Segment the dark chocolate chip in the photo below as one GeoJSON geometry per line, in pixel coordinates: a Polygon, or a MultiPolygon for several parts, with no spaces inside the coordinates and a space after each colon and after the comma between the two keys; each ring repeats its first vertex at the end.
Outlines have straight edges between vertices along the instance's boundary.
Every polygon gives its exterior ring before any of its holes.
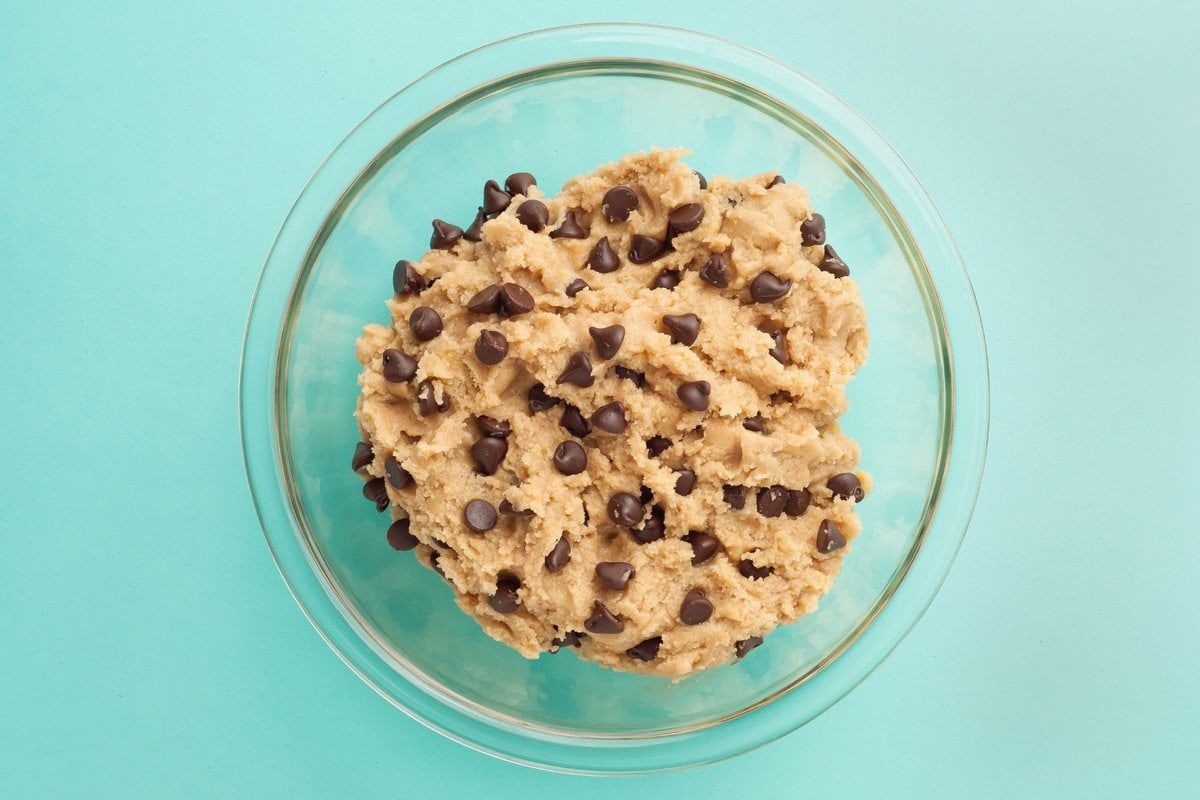
{"type": "Polygon", "coordinates": [[[382,374],[387,381],[395,383],[408,381],[415,375],[417,368],[417,361],[397,349],[389,348],[382,354],[382,374]]]}
{"type": "Polygon", "coordinates": [[[767,190],[778,185],[786,183],[785,179],[781,175],[776,174],[772,179],[766,186],[767,190]]]}
{"type": "Polygon", "coordinates": [[[443,550],[452,550],[449,544],[440,539],[436,538],[432,538],[431,541],[433,545],[443,550]]]}
{"type": "Polygon", "coordinates": [[[602,203],[603,212],[608,221],[614,223],[628,220],[631,212],[639,205],[638,196],[630,187],[621,185],[609,189],[604,196],[602,203]]]}
{"type": "Polygon", "coordinates": [[[443,322],[437,311],[427,306],[420,306],[412,311],[409,321],[410,330],[417,339],[423,341],[429,341],[441,334],[443,327],[443,322]]]}
{"type": "Polygon", "coordinates": [[[610,499],[607,506],[608,517],[616,524],[626,528],[633,528],[641,522],[644,514],[644,509],[642,504],[635,495],[625,492],[614,494],[610,499]]]}
{"type": "Polygon", "coordinates": [[[552,638],[549,651],[551,654],[555,653],[562,647],[579,647],[581,643],[580,638],[581,634],[575,631],[568,631],[561,637],[556,637],[552,638]]]}
{"type": "Polygon", "coordinates": [[[646,441],[648,453],[651,458],[656,458],[672,446],[671,440],[660,435],[655,435],[646,441]]]}
{"type": "Polygon", "coordinates": [[[394,521],[387,531],[387,541],[392,548],[398,551],[410,551],[420,542],[410,531],[410,520],[405,518],[394,521]]]}
{"type": "Polygon", "coordinates": [[[665,269],[659,273],[651,284],[651,289],[662,289],[673,290],[678,286],[682,279],[680,273],[675,270],[665,269]]]}
{"type": "Polygon", "coordinates": [[[607,327],[589,327],[589,333],[595,344],[597,352],[601,358],[610,359],[618,352],[624,340],[625,330],[622,325],[615,324],[607,327]]]}
{"type": "Polygon", "coordinates": [[[536,199],[529,199],[522,202],[517,208],[516,217],[525,227],[535,233],[542,231],[549,222],[549,211],[544,203],[536,199]]]}
{"type": "Polygon", "coordinates": [[[489,180],[484,184],[483,199],[484,202],[483,207],[484,212],[490,216],[494,217],[503,212],[508,207],[511,202],[511,195],[501,189],[498,183],[493,180],[489,180]]]}
{"type": "Polygon", "coordinates": [[[537,183],[534,176],[527,172],[519,172],[509,175],[505,182],[505,189],[511,195],[528,195],[529,188],[537,183]]]}
{"type": "Polygon", "coordinates": [[[508,353],[508,343],[506,338],[501,332],[493,330],[482,330],[479,335],[474,346],[475,356],[483,363],[487,365],[495,365],[502,361],[508,353]]]}
{"type": "Polygon", "coordinates": [[[599,601],[594,601],[593,615],[585,621],[584,626],[587,631],[594,634],[620,634],[624,629],[623,623],[616,617],[599,601]]]}
{"type": "Polygon", "coordinates": [[[632,237],[628,258],[632,263],[639,264],[648,263],[668,253],[665,243],[653,237],[641,234],[637,234],[632,237]]]}
{"type": "Polygon", "coordinates": [[[728,262],[721,254],[712,254],[699,271],[699,277],[704,281],[718,288],[728,288],[730,278],[728,262]]]}
{"type": "Polygon", "coordinates": [[[804,514],[811,502],[811,493],[807,488],[796,490],[788,490],[788,497],[784,512],[790,517],[799,517],[804,514]]]}
{"type": "Polygon", "coordinates": [[[743,421],[743,428],[749,431],[760,433],[766,433],[766,424],[761,412],[753,416],[748,418],[743,421]]]}
{"type": "Polygon", "coordinates": [[[768,350],[768,354],[779,363],[785,365],[789,363],[789,357],[786,342],[786,332],[781,328],[774,328],[766,332],[771,336],[774,345],[768,350]]]}
{"type": "Polygon", "coordinates": [[[788,497],[786,488],[778,485],[758,489],[756,504],[758,512],[761,516],[771,518],[781,516],[786,506],[788,497]]]}
{"type": "Polygon", "coordinates": [[[402,490],[411,484],[412,480],[411,474],[401,466],[399,462],[394,458],[389,457],[385,462],[385,472],[388,482],[397,490],[402,490]]]}
{"type": "Polygon", "coordinates": [[[544,563],[547,570],[556,573],[562,570],[570,560],[571,547],[569,542],[563,535],[544,559],[544,563]]]}
{"type": "Polygon", "coordinates": [[[356,444],[354,454],[352,458],[352,470],[357,471],[365,467],[373,462],[374,455],[372,446],[369,443],[360,441],[356,444]]]}
{"type": "Polygon", "coordinates": [[[648,487],[644,485],[640,487],[639,496],[640,502],[644,505],[651,503],[654,498],[654,491],[648,487]]]}
{"type": "Polygon", "coordinates": [[[585,239],[587,235],[576,219],[576,212],[572,210],[565,213],[563,221],[558,227],[548,235],[553,238],[585,239]]]}
{"type": "Polygon", "coordinates": [[[624,366],[616,366],[614,370],[618,377],[630,381],[639,389],[644,388],[647,382],[645,374],[624,366]]]}
{"type": "Polygon", "coordinates": [[[661,320],[670,336],[672,343],[690,346],[696,341],[701,325],[701,320],[695,313],[690,313],[681,315],[664,315],[661,320]]]}
{"type": "Polygon", "coordinates": [[[667,239],[671,240],[678,235],[692,231],[699,227],[704,217],[704,211],[703,206],[697,203],[690,203],[673,209],[668,215],[667,239]]]}
{"type": "Polygon", "coordinates": [[[499,513],[506,516],[523,518],[527,517],[531,517],[535,514],[532,510],[524,509],[519,509],[513,506],[511,502],[503,499],[499,505],[499,513]]]}
{"type": "Polygon", "coordinates": [[[396,263],[393,273],[393,286],[395,294],[400,295],[408,293],[419,294],[426,288],[426,282],[409,261],[401,260],[396,263]]]}
{"type": "Polygon", "coordinates": [[[579,438],[585,438],[590,432],[590,427],[587,421],[577,407],[566,403],[560,421],[560,425],[571,434],[579,438]]]}
{"type": "Polygon", "coordinates": [[[577,278],[567,285],[564,291],[567,296],[572,298],[579,294],[583,290],[592,288],[581,278],[577,278]]]}
{"type": "Polygon", "coordinates": [[[557,380],[558,385],[569,383],[585,388],[593,385],[595,380],[592,374],[592,364],[587,352],[579,351],[569,357],[566,367],[557,380]]]}
{"type": "Polygon", "coordinates": [[[439,219],[434,219],[432,223],[433,231],[430,241],[430,249],[451,249],[463,235],[463,229],[439,219]]]}
{"type": "MultiPolygon", "coordinates": [[[[497,522],[497,511],[489,502],[479,499],[473,499],[466,504],[464,511],[464,519],[468,527],[474,532],[485,532],[494,528],[497,522]]],[[[502,440],[485,440],[489,441],[504,441],[502,440]]]]}
{"type": "Polygon", "coordinates": [[[433,384],[428,378],[418,383],[417,396],[418,405],[421,416],[428,416],[436,412],[447,412],[451,406],[449,396],[443,393],[443,398],[440,402],[436,400],[433,384]]]}
{"type": "Polygon", "coordinates": [[[832,520],[826,519],[820,523],[816,539],[816,549],[823,554],[831,553],[844,547],[847,543],[844,536],[832,520]]]}
{"type": "Polygon", "coordinates": [[[708,183],[704,175],[697,170],[693,170],[694,174],[698,180],[700,190],[706,190],[708,187],[708,183]]]}
{"type": "Polygon", "coordinates": [[[364,497],[369,501],[374,502],[378,511],[382,512],[388,508],[389,502],[384,478],[374,478],[367,481],[364,485],[362,491],[364,497]]]}
{"type": "Polygon", "coordinates": [[[432,570],[444,579],[447,578],[444,571],[439,564],[441,555],[437,550],[430,552],[429,559],[429,565],[432,570]]]}
{"type": "Polygon", "coordinates": [[[481,314],[490,314],[500,312],[500,287],[494,284],[479,291],[470,298],[466,304],[469,312],[481,314]]]}
{"type": "Polygon", "coordinates": [[[506,439],[486,436],[473,443],[470,449],[470,454],[476,463],[478,471],[486,475],[495,475],[505,458],[508,450],[508,444],[506,439]]]}
{"type": "Polygon", "coordinates": [[[619,259],[611,246],[607,237],[602,237],[593,248],[586,263],[590,269],[599,273],[610,273],[616,271],[620,265],[619,259]]]}
{"type": "Polygon", "coordinates": [[[475,217],[470,225],[463,234],[463,238],[472,242],[478,242],[482,241],[482,227],[487,218],[485,214],[484,209],[480,206],[475,217]]]}
{"type": "Polygon", "coordinates": [[[760,567],[756,565],[750,559],[743,559],[738,564],[739,573],[744,577],[755,580],[759,580],[764,579],[774,572],[774,568],[770,566],[760,567]]]}
{"type": "Polygon", "coordinates": [[[602,583],[609,588],[616,590],[624,590],[636,573],[634,567],[630,564],[625,562],[599,562],[595,568],[595,573],[602,583]]]}
{"type": "Polygon", "coordinates": [[[711,385],[705,381],[691,381],[680,385],[677,390],[677,395],[686,408],[702,412],[708,408],[711,391],[711,385]]]}
{"type": "Polygon", "coordinates": [[[802,244],[808,246],[824,244],[826,236],[826,226],[824,217],[818,213],[813,213],[811,216],[802,222],[800,228],[802,244]]]}
{"type": "Polygon", "coordinates": [[[543,384],[538,383],[533,385],[530,389],[527,396],[528,402],[528,408],[531,413],[538,413],[549,409],[563,402],[561,399],[550,396],[546,392],[543,384]]]}
{"type": "Polygon", "coordinates": [[[734,509],[737,510],[743,509],[745,505],[745,486],[725,485],[723,488],[723,496],[724,502],[734,509]]]}
{"type": "Polygon", "coordinates": [[[568,440],[561,443],[555,449],[552,460],[555,467],[559,472],[565,475],[574,475],[585,471],[587,466],[587,455],[583,448],[576,442],[568,440]]]}
{"type": "Polygon", "coordinates": [[[645,640],[626,650],[626,655],[633,659],[643,661],[651,661],[656,658],[663,640],[663,636],[656,636],[645,640]]]}
{"type": "Polygon", "coordinates": [[[686,594],[680,607],[680,619],[684,624],[691,625],[701,624],[709,619],[713,612],[713,604],[706,598],[704,590],[697,588],[692,588],[686,594]]]}
{"type": "Polygon", "coordinates": [[[697,566],[710,559],[720,547],[720,541],[714,536],[704,531],[692,531],[683,539],[691,545],[693,552],[692,565],[697,566]]]}
{"type": "Polygon", "coordinates": [[[656,505],[651,508],[651,514],[642,527],[632,531],[633,538],[640,544],[645,544],[662,539],[665,535],[664,510],[656,505]]]}
{"type": "Polygon", "coordinates": [[[828,479],[826,485],[835,496],[841,499],[849,499],[853,498],[856,503],[861,501],[864,497],[864,492],[859,479],[854,473],[847,472],[835,475],[828,479]]]}
{"type": "Polygon", "coordinates": [[[513,576],[503,575],[498,578],[495,593],[489,597],[489,603],[493,609],[499,613],[506,614],[514,612],[520,604],[517,592],[521,585],[519,580],[513,576]]]}
{"type": "Polygon", "coordinates": [[[506,420],[499,420],[489,416],[481,415],[476,418],[476,422],[481,434],[490,437],[503,439],[508,437],[511,433],[511,423],[506,420]]]}
{"type": "Polygon", "coordinates": [[[735,642],[735,654],[738,659],[745,657],[751,651],[759,646],[763,643],[763,637],[759,636],[751,636],[746,639],[735,642]]]}
{"type": "Polygon", "coordinates": [[[842,278],[847,277],[850,273],[849,267],[840,258],[834,249],[826,244],[824,257],[818,266],[819,269],[832,275],[836,278],[842,278]]]}
{"type": "Polygon", "coordinates": [[[530,312],[534,307],[534,301],[531,295],[527,290],[515,283],[505,283],[500,290],[500,312],[506,316],[514,316],[530,312]]]}
{"type": "Polygon", "coordinates": [[[608,433],[617,434],[624,432],[627,426],[623,404],[618,401],[614,401],[603,405],[596,409],[591,416],[591,422],[598,429],[608,433]]]}
{"type": "Polygon", "coordinates": [[[784,297],[790,291],[793,281],[781,279],[772,272],[764,271],[755,277],[750,283],[750,293],[753,300],[760,303],[774,302],[784,297]]]}
{"type": "Polygon", "coordinates": [[[694,471],[688,468],[683,468],[677,471],[678,476],[675,486],[675,493],[681,496],[689,496],[693,491],[697,481],[697,477],[694,471]]]}

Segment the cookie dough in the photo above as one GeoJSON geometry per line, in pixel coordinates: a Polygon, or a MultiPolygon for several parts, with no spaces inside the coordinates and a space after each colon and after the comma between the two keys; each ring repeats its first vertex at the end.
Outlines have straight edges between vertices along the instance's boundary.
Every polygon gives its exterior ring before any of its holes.
{"type": "Polygon", "coordinates": [[[860,452],[836,422],[848,406],[844,388],[867,355],[864,303],[845,263],[825,241],[825,224],[804,189],[771,173],[743,179],[704,178],[683,163],[681,150],[632,154],[567,182],[557,197],[546,197],[527,172],[486,184],[479,213],[467,230],[436,220],[430,250],[419,261],[396,264],[390,325],[367,325],[356,347],[363,368],[357,416],[362,435],[352,464],[367,480],[363,494],[394,517],[386,539],[396,550],[411,550],[450,584],[458,604],[490,635],[528,657],[572,646],[582,658],[621,670],[676,677],[745,656],[774,628],[811,612],[831,586],[861,525],[853,507],[870,485],[867,474],[854,471],[860,452]]]}

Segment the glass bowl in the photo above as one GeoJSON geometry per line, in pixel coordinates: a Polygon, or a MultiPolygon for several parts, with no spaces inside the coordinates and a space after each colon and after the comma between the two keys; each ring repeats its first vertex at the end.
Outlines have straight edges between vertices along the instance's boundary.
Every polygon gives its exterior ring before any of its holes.
{"type": "Polygon", "coordinates": [[[301,607],[333,649],[382,696],[422,723],[478,750],[527,765],[583,773],[635,773],[674,769],[730,757],[795,730],[840,699],[882,661],[923,613],[953,561],[974,507],[987,444],[988,392],[984,338],[969,281],[950,234],[916,179],[878,133],[834,96],[796,70],[743,47],[690,31],[634,25],[587,25],[533,32],[474,50],[437,68],[392,97],[353,130],[314,174],[281,227],[262,274],[247,326],[241,377],[241,421],[246,468],[260,521],[280,570],[301,607]],[[551,194],[569,177],[649,146],[680,146],[695,151],[689,162],[705,174],[747,175],[773,170],[808,188],[864,295],[872,338],[869,361],[852,384],[844,429],[862,445],[862,466],[876,477],[872,493],[859,507],[864,529],[818,612],[776,631],[746,659],[675,681],[605,670],[567,651],[529,661],[488,637],[453,604],[450,589],[408,553],[394,552],[385,542],[386,519],[365,502],[349,460],[358,436],[353,414],[358,388],[354,343],[364,323],[386,321],[393,264],[426,251],[433,216],[469,223],[485,180],[529,170],[551,194]]]}

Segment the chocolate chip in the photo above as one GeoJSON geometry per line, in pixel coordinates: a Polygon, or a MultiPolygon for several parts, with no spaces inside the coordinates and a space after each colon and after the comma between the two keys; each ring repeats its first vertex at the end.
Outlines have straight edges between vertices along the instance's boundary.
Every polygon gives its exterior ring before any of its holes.
{"type": "Polygon", "coordinates": [[[811,501],[811,493],[807,488],[796,490],[788,490],[788,497],[784,512],[790,517],[798,517],[803,515],[807,509],[811,501]]]}
{"type": "Polygon", "coordinates": [[[385,472],[388,482],[397,490],[402,490],[412,483],[412,475],[394,458],[388,458],[385,462],[385,472]]]}
{"type": "Polygon", "coordinates": [[[483,199],[483,210],[488,215],[494,217],[503,212],[508,207],[511,202],[511,196],[506,192],[502,190],[497,182],[493,180],[489,180],[484,184],[483,199]]]}
{"type": "Polygon", "coordinates": [[[587,421],[577,407],[566,403],[560,421],[560,425],[571,434],[579,438],[585,438],[590,432],[590,427],[587,421]]]}
{"type": "Polygon", "coordinates": [[[374,478],[367,481],[364,485],[362,491],[364,497],[369,501],[374,502],[379,512],[386,510],[389,504],[384,478],[374,478]]]}
{"type": "Polygon", "coordinates": [[[704,217],[704,211],[703,206],[697,203],[690,203],[678,207],[669,212],[668,216],[667,239],[671,240],[678,235],[692,231],[699,227],[704,217]]]}
{"type": "Polygon", "coordinates": [[[661,321],[669,334],[672,343],[690,346],[696,341],[701,325],[701,319],[694,313],[679,315],[664,315],[661,321]]]}
{"type": "Polygon", "coordinates": [[[595,568],[595,574],[605,586],[615,590],[624,590],[636,573],[634,568],[631,564],[624,562],[599,562],[595,568]]]}
{"type": "Polygon", "coordinates": [[[499,613],[507,614],[514,612],[520,604],[517,592],[521,585],[519,580],[513,576],[505,575],[498,578],[495,593],[489,597],[489,603],[493,609],[499,613]]]}
{"type": "Polygon", "coordinates": [[[527,172],[520,172],[509,175],[505,182],[505,188],[508,193],[512,195],[528,195],[529,188],[537,183],[535,177],[531,174],[527,172]]]}
{"type": "Polygon", "coordinates": [[[721,254],[712,254],[699,271],[699,277],[704,281],[718,288],[728,288],[730,278],[728,262],[721,254]]]}
{"type": "Polygon", "coordinates": [[[816,550],[823,554],[831,553],[844,547],[847,543],[845,537],[832,520],[824,519],[819,526],[816,541],[816,550]]]}
{"type": "Polygon", "coordinates": [[[544,563],[547,570],[556,573],[562,570],[570,560],[571,547],[569,542],[563,535],[544,559],[544,563]]]}
{"type": "Polygon", "coordinates": [[[637,234],[632,237],[628,258],[631,262],[637,264],[648,263],[666,254],[667,250],[665,243],[651,236],[637,234]]]}
{"type": "Polygon", "coordinates": [[[494,284],[474,294],[467,302],[467,310],[473,313],[484,314],[498,313],[500,309],[500,287],[494,284]]]}
{"type": "Polygon", "coordinates": [[[682,538],[691,545],[693,552],[692,565],[697,566],[710,559],[720,547],[720,541],[714,536],[704,531],[692,531],[686,536],[682,538]]]}
{"type": "Polygon", "coordinates": [[[463,238],[472,242],[478,242],[482,241],[482,227],[487,218],[485,214],[484,209],[480,206],[474,219],[468,228],[463,234],[463,238]]]}
{"type": "Polygon", "coordinates": [[[820,245],[824,244],[826,236],[826,226],[824,217],[818,213],[813,213],[810,217],[804,220],[801,224],[800,228],[802,244],[806,246],[820,245]]]}
{"type": "Polygon", "coordinates": [[[405,518],[394,521],[387,531],[387,541],[392,548],[398,551],[410,551],[420,542],[410,531],[410,520],[405,518]]]}
{"type": "Polygon", "coordinates": [[[636,496],[626,492],[622,492],[611,496],[607,506],[607,512],[610,519],[618,525],[627,528],[633,528],[641,522],[644,514],[644,509],[642,504],[636,496]]]}
{"type": "Polygon", "coordinates": [[[576,219],[576,212],[572,210],[565,213],[563,221],[560,226],[548,235],[552,238],[582,239],[586,238],[586,233],[576,219]]]}
{"type": "Polygon", "coordinates": [[[656,505],[651,508],[650,517],[646,521],[642,528],[632,531],[633,538],[640,544],[646,544],[663,538],[665,534],[665,512],[660,506],[656,505]]]}
{"type": "Polygon", "coordinates": [[[756,502],[758,512],[762,517],[772,518],[780,516],[783,512],[788,500],[786,487],[775,485],[773,486],[759,489],[756,502]]]}
{"type": "Polygon", "coordinates": [[[748,418],[743,421],[743,428],[749,431],[760,433],[766,433],[766,424],[761,412],[753,416],[748,418]]]}
{"type": "Polygon", "coordinates": [[[476,418],[476,422],[481,434],[490,437],[503,439],[508,437],[511,433],[511,423],[505,420],[501,420],[485,415],[481,415],[476,418]]]}
{"type": "Polygon", "coordinates": [[[516,508],[509,500],[502,500],[499,506],[499,513],[506,516],[523,518],[527,517],[531,517],[535,514],[532,510],[516,508]]]}
{"type": "Polygon", "coordinates": [[[508,444],[506,439],[486,436],[473,443],[470,449],[470,453],[476,464],[479,472],[486,475],[494,475],[505,458],[508,450],[508,444]]]}
{"type": "Polygon", "coordinates": [[[436,400],[433,384],[428,378],[418,383],[417,398],[420,416],[428,416],[436,412],[447,412],[451,406],[449,396],[443,393],[443,398],[440,402],[436,400]]]}
{"type": "Polygon", "coordinates": [[[496,365],[505,358],[508,352],[508,343],[506,338],[501,332],[493,330],[483,330],[479,334],[474,347],[475,356],[483,363],[487,365],[496,365]]]}
{"type": "Polygon", "coordinates": [[[410,330],[417,339],[423,341],[429,341],[441,334],[443,327],[443,322],[438,312],[427,306],[420,306],[412,311],[409,321],[410,330]]]}
{"type": "Polygon", "coordinates": [[[682,279],[681,274],[675,270],[666,269],[659,273],[651,284],[651,289],[662,289],[673,290],[678,286],[682,279]]]}
{"type": "Polygon", "coordinates": [[[569,440],[561,443],[555,449],[552,460],[555,467],[559,472],[565,475],[574,475],[583,472],[587,466],[587,456],[585,451],[578,443],[569,440]]]}
{"type": "Polygon", "coordinates": [[[515,283],[505,283],[500,289],[499,301],[501,314],[505,316],[514,316],[530,312],[534,307],[534,301],[531,295],[527,290],[515,283]]]}
{"type": "Polygon", "coordinates": [[[651,458],[656,458],[672,446],[671,440],[660,435],[655,435],[646,441],[648,453],[651,458]]]}
{"type": "Polygon", "coordinates": [[[676,471],[678,476],[675,486],[675,493],[681,496],[689,496],[693,491],[697,481],[697,477],[694,471],[688,468],[684,468],[676,471]]]}
{"type": "Polygon", "coordinates": [[[431,543],[435,546],[443,550],[452,550],[449,544],[440,539],[436,538],[432,538],[431,543]]]}
{"type": "Polygon", "coordinates": [[[617,434],[624,432],[627,426],[623,404],[618,401],[614,401],[603,405],[596,409],[591,416],[591,422],[598,429],[608,433],[617,434]]]}
{"type": "MultiPolygon", "coordinates": [[[[494,528],[497,522],[497,511],[489,502],[479,499],[473,499],[466,504],[464,511],[464,519],[468,527],[475,532],[485,532],[494,528]]],[[[485,440],[489,441],[503,441],[501,440],[485,440]]]]}
{"type": "Polygon", "coordinates": [[[819,269],[832,275],[836,278],[842,278],[847,277],[850,273],[849,267],[840,258],[834,249],[826,244],[824,257],[818,266],[819,269]]]}
{"type": "Polygon", "coordinates": [[[708,408],[711,391],[711,385],[705,381],[691,381],[680,385],[677,390],[677,395],[681,401],[687,408],[698,411],[703,411],[708,408]]]}
{"type": "Polygon", "coordinates": [[[445,573],[439,564],[439,562],[441,555],[438,551],[432,551],[429,556],[429,565],[432,570],[444,579],[446,578],[445,573]]]}
{"type": "Polygon", "coordinates": [[[616,271],[620,265],[619,259],[611,246],[607,237],[602,237],[593,248],[586,263],[590,269],[599,273],[610,273],[616,271]]]}
{"type": "Polygon", "coordinates": [[[592,374],[592,366],[590,358],[586,352],[578,351],[569,357],[566,367],[557,380],[558,385],[569,383],[585,388],[593,385],[595,380],[592,374]]]}
{"type": "Polygon", "coordinates": [[[864,492],[859,479],[854,473],[847,472],[835,475],[828,479],[826,485],[835,496],[841,499],[849,499],[853,498],[856,503],[861,501],[864,497],[864,492]]]}
{"type": "Polygon", "coordinates": [[[792,281],[781,279],[772,272],[764,271],[755,277],[750,283],[750,293],[753,300],[760,303],[774,302],[784,297],[791,289],[792,281]]]}
{"type": "Polygon", "coordinates": [[[417,368],[417,361],[397,349],[389,348],[382,354],[382,373],[386,381],[396,383],[408,381],[415,375],[417,368]]]}
{"type": "Polygon", "coordinates": [[[745,487],[741,486],[728,485],[724,485],[723,490],[723,496],[724,502],[734,509],[737,510],[743,509],[745,505],[745,487]]]}
{"type": "Polygon", "coordinates": [[[774,345],[768,350],[768,354],[779,363],[785,365],[789,363],[789,357],[785,338],[786,332],[780,328],[775,328],[766,332],[771,336],[774,345]]]}
{"type": "Polygon", "coordinates": [[[517,208],[516,217],[525,227],[535,233],[542,231],[549,222],[549,211],[544,203],[536,199],[529,199],[522,202],[517,208]]]}
{"type": "Polygon", "coordinates": [[[779,185],[786,183],[785,179],[781,175],[776,174],[772,179],[766,186],[767,190],[779,185]]]}
{"type": "Polygon", "coordinates": [[[710,618],[714,610],[711,602],[707,599],[703,590],[698,588],[692,588],[686,594],[680,608],[680,619],[684,624],[691,625],[701,624],[710,618]]]}
{"type": "Polygon", "coordinates": [[[555,653],[562,647],[579,647],[581,643],[580,638],[581,634],[575,631],[567,631],[561,638],[557,637],[552,638],[549,651],[551,654],[555,653]]]}
{"type": "Polygon", "coordinates": [[[663,636],[656,636],[645,640],[626,650],[626,655],[633,659],[643,661],[652,661],[657,655],[663,640],[663,636]]]}
{"type": "Polygon", "coordinates": [[[604,196],[602,203],[603,212],[610,223],[626,221],[629,217],[631,212],[638,206],[639,202],[637,194],[630,187],[621,185],[609,189],[604,196]]]}
{"type": "Polygon", "coordinates": [[[532,386],[527,395],[529,413],[538,413],[549,409],[563,402],[561,399],[550,396],[546,392],[543,384],[539,383],[532,386]]]}
{"type": "Polygon", "coordinates": [[[735,642],[735,654],[738,659],[743,658],[751,651],[759,646],[763,643],[763,637],[759,636],[751,636],[746,639],[735,642]]]}
{"type": "Polygon", "coordinates": [[[354,453],[352,459],[352,469],[356,472],[361,469],[372,463],[374,458],[373,448],[369,443],[360,441],[356,444],[354,453]]]}
{"type": "Polygon", "coordinates": [[[430,249],[451,249],[463,235],[463,229],[439,219],[434,219],[432,223],[433,231],[430,241],[430,249]]]}
{"type": "Polygon", "coordinates": [[[589,327],[589,333],[595,344],[597,352],[601,358],[610,359],[619,351],[625,336],[625,328],[621,325],[615,324],[607,327],[589,327]]]}
{"type": "Polygon", "coordinates": [[[654,498],[654,491],[648,487],[644,485],[640,487],[639,496],[640,502],[644,505],[651,503],[654,498]]]}
{"type": "Polygon", "coordinates": [[[623,623],[617,618],[599,601],[594,601],[593,615],[585,621],[584,626],[587,631],[594,634],[620,634],[624,629],[623,623]]]}
{"type": "Polygon", "coordinates": [[[393,273],[393,286],[395,294],[402,295],[407,293],[420,294],[426,287],[426,282],[409,261],[401,260],[396,263],[393,273]]]}
{"type": "Polygon", "coordinates": [[[618,377],[632,382],[639,389],[644,388],[647,382],[645,374],[624,366],[616,366],[614,370],[618,377]]]}
{"type": "Polygon", "coordinates": [[[761,580],[772,574],[775,570],[770,566],[760,567],[756,565],[751,561],[747,559],[743,559],[738,564],[739,573],[744,577],[754,580],[761,580]]]}
{"type": "Polygon", "coordinates": [[[579,294],[583,290],[592,288],[581,278],[577,278],[567,285],[564,291],[567,296],[572,298],[579,294]]]}

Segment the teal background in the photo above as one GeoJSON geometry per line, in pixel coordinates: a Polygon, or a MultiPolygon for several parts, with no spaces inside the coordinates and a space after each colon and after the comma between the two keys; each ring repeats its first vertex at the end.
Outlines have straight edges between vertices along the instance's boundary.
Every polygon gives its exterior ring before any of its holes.
{"type": "Polygon", "coordinates": [[[533,12],[476,0],[421,8],[413,4],[153,3],[4,4],[0,18],[0,797],[447,797],[539,795],[820,796],[1193,796],[1200,779],[1200,593],[1196,588],[1200,549],[1197,391],[1200,387],[1200,202],[1200,7],[1192,3],[925,5],[888,4],[606,2],[584,12],[556,3],[533,12]],[[374,695],[319,640],[284,588],[260,534],[243,477],[237,429],[237,367],[245,313],[272,236],[306,179],[347,130],[393,91],[457,52],[532,27],[603,19],[677,24],[737,39],[806,70],[874,122],[911,164],[945,214],[974,279],[990,347],[993,387],[992,445],[978,509],[956,566],[925,618],[885,665],[840,704],[792,736],[729,762],[679,774],[609,781],[544,774],[479,755],[423,729],[374,695]]]}

